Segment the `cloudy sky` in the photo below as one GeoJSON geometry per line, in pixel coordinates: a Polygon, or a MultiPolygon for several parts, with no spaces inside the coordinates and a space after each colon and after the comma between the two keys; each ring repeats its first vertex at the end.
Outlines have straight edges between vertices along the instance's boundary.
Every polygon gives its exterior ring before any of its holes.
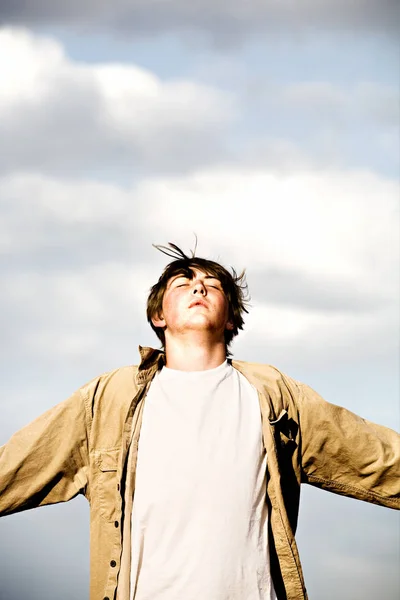
{"type": "MultiPolygon", "coordinates": [[[[138,362],[137,345],[158,345],[145,319],[145,296],[169,259],[150,246],[174,241],[189,251],[198,235],[198,254],[247,271],[252,304],[245,328],[232,348],[235,358],[272,364],[317,389],[327,400],[345,406],[369,419],[399,430],[399,48],[397,39],[400,5],[392,0],[274,2],[153,0],[83,0],[66,2],[3,0],[0,10],[0,241],[1,404],[0,443],[6,442],[12,433],[96,375],[115,367],[138,362]]],[[[305,487],[302,498],[298,541],[311,600],[396,600],[399,596],[400,527],[398,513],[305,487]]],[[[0,522],[0,600],[85,600],[88,589],[88,506],[80,497],[70,503],[7,517],[0,522]]]]}

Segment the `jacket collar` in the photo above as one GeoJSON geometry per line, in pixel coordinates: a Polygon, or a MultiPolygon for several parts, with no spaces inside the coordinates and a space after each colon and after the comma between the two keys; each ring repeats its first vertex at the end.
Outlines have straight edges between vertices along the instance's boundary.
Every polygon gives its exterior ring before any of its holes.
{"type": "Polygon", "coordinates": [[[143,347],[139,345],[139,352],[141,359],[137,374],[136,375],[136,382],[139,386],[147,383],[154,377],[155,373],[165,365],[165,355],[164,351],[151,348],[152,347],[143,347]]]}
{"type": "MultiPolygon", "coordinates": [[[[140,344],[138,348],[141,359],[136,376],[136,383],[139,385],[144,385],[152,379],[157,371],[161,369],[166,363],[165,351],[156,349],[149,347],[142,347],[140,344]]],[[[228,359],[228,363],[232,364],[232,360],[228,359]]]]}
{"type": "MultiPolygon", "coordinates": [[[[142,347],[140,344],[138,348],[141,359],[136,376],[136,383],[139,385],[144,385],[152,379],[158,370],[165,366],[166,362],[165,352],[162,350],[156,349],[149,347],[142,347]]],[[[239,361],[228,359],[228,362],[235,368],[248,378],[259,391],[262,391],[259,380],[253,377],[251,372],[246,367],[246,363],[239,361]]]]}

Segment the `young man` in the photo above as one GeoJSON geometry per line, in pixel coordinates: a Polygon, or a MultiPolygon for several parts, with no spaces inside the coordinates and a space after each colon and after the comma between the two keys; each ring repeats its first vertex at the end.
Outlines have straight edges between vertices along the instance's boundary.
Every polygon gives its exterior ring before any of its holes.
{"type": "Polygon", "coordinates": [[[271,366],[229,360],[228,346],[242,326],[246,303],[244,278],[214,262],[186,255],[173,244],[173,259],[149,293],[147,317],[163,345],[163,351],[140,347],[140,367],[125,367],[99,377],[12,437],[0,451],[0,514],[8,514],[33,507],[68,500],[82,492],[91,504],[91,600],[303,600],[307,597],[294,536],[297,524],[300,484],[306,482],[334,492],[392,508],[400,509],[400,438],[394,431],[368,422],[338,406],[328,404],[307,386],[295,381],[271,366]]]}

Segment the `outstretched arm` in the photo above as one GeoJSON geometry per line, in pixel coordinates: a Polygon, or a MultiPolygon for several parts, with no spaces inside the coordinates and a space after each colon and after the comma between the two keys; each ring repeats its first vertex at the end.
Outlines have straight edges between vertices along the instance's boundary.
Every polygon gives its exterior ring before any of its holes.
{"type": "Polygon", "coordinates": [[[299,384],[298,406],[301,436],[302,481],[333,492],[388,507],[400,509],[400,435],[391,429],[372,423],[343,408],[324,401],[316,392],[306,385],[299,384]]]}
{"type": "Polygon", "coordinates": [[[79,493],[85,493],[88,480],[87,476],[88,452],[87,417],[83,398],[79,390],[68,399],[48,411],[12,436],[8,443],[0,448],[0,516],[43,505],[70,500],[79,493]]]}

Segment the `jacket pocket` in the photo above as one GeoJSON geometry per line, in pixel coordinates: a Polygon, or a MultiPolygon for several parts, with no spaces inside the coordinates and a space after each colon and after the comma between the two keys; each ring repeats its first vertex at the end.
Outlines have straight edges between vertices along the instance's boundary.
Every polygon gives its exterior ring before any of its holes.
{"type": "Polygon", "coordinates": [[[100,451],[97,456],[97,461],[98,471],[97,475],[98,483],[98,493],[100,513],[102,517],[108,521],[113,521],[115,518],[117,498],[118,496],[118,483],[117,473],[119,452],[120,448],[116,449],[100,451]]]}
{"type": "Polygon", "coordinates": [[[278,448],[286,449],[291,455],[297,447],[296,438],[298,430],[298,425],[293,420],[289,418],[287,411],[283,409],[280,413],[277,419],[269,421],[274,433],[275,442],[278,448]]]}

